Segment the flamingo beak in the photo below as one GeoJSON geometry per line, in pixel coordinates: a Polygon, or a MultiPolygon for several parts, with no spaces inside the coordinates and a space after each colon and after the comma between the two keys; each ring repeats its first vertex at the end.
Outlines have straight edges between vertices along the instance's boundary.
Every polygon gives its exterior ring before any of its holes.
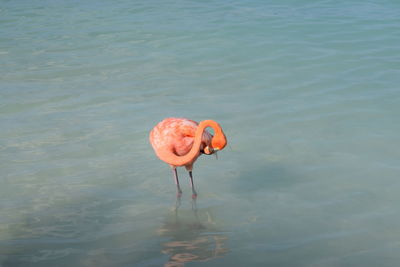
{"type": "Polygon", "coordinates": [[[211,147],[207,146],[204,148],[204,152],[202,153],[209,155],[213,154],[214,153],[214,149],[211,147]]]}

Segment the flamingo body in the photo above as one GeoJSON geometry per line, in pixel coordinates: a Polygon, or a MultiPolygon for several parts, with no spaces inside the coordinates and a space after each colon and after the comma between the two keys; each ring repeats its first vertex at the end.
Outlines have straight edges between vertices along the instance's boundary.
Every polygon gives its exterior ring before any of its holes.
{"type": "MultiPolygon", "coordinates": [[[[193,145],[195,137],[195,133],[198,126],[198,123],[192,120],[187,119],[183,118],[167,118],[162,121],[155,126],[150,133],[150,142],[153,148],[156,152],[160,150],[165,149],[169,150],[178,156],[182,156],[187,154],[191,149],[193,145]]],[[[211,143],[212,136],[208,131],[204,131],[202,135],[202,140],[200,149],[195,157],[191,161],[184,165],[187,169],[191,169],[193,164],[197,159],[200,155],[200,151],[211,143]]],[[[170,164],[173,167],[177,167],[176,165],[170,164]]]]}
{"type": "Polygon", "coordinates": [[[150,132],[149,140],[157,156],[171,166],[174,172],[174,177],[179,197],[182,191],[181,191],[177,174],[176,167],[180,166],[184,166],[189,172],[192,187],[193,197],[198,196],[194,189],[192,173],[193,164],[201,154],[201,153],[210,155],[219,150],[221,150],[227,145],[226,137],[218,123],[212,120],[206,120],[199,123],[185,118],[167,118],[157,124],[150,132]],[[211,126],[214,130],[215,136],[212,135],[204,129],[211,126]]]}

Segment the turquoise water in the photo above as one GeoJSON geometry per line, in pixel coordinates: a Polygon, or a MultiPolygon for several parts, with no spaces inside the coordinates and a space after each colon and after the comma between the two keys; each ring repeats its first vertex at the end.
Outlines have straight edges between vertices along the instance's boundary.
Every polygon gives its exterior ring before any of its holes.
{"type": "Polygon", "coordinates": [[[2,1],[0,8],[0,266],[397,266],[400,261],[400,182],[399,178],[400,164],[400,2],[392,0],[306,1],[125,1],[2,1]],[[158,121],[171,116],[187,117],[198,121],[211,118],[222,124],[230,145],[215,158],[203,156],[195,163],[194,178],[199,196],[196,202],[192,202],[188,176],[183,169],[179,171],[183,193],[180,205],[176,203],[174,182],[170,168],[156,158],[148,142],[148,132],[158,121]]]}

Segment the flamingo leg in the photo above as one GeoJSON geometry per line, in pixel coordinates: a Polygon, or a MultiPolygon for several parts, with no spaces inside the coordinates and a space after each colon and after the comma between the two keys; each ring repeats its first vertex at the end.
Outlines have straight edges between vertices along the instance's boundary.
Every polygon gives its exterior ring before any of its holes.
{"type": "Polygon", "coordinates": [[[193,199],[197,198],[197,193],[194,187],[192,172],[193,171],[189,171],[190,181],[192,192],[192,197],[193,199]]]}
{"type": "Polygon", "coordinates": [[[177,170],[176,168],[173,168],[173,173],[175,182],[177,189],[177,197],[180,197],[182,193],[182,190],[181,190],[178,177],[177,170]]]}

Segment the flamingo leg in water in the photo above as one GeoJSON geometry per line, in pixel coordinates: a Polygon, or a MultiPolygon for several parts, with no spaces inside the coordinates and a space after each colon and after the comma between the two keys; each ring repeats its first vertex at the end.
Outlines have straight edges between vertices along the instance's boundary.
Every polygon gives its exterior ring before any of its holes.
{"type": "Polygon", "coordinates": [[[192,197],[194,200],[197,196],[197,192],[195,190],[193,180],[192,171],[189,171],[190,180],[192,192],[192,197]]]}
{"type": "Polygon", "coordinates": [[[178,177],[177,170],[176,168],[173,168],[173,171],[175,182],[177,189],[177,197],[180,197],[182,194],[182,190],[181,190],[178,177]]]}

